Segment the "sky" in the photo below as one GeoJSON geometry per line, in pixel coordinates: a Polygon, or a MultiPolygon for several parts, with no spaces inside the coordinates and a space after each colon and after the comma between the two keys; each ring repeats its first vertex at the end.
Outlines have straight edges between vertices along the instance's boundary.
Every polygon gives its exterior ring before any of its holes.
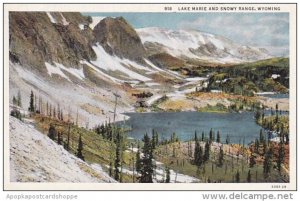
{"type": "Polygon", "coordinates": [[[228,38],[243,45],[247,45],[266,48],[269,52],[275,56],[287,56],[289,53],[288,49],[289,45],[289,17],[288,13],[219,13],[213,12],[215,13],[83,13],[84,15],[97,16],[104,16],[117,17],[122,16],[135,28],[154,27],[158,27],[175,30],[184,29],[195,29],[204,32],[220,35],[228,38]]]}

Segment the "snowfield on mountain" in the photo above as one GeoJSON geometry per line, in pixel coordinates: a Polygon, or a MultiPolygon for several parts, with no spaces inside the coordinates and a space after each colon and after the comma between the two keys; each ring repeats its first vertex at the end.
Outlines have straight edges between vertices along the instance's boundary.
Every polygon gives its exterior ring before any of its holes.
{"type": "Polygon", "coordinates": [[[148,27],[146,28],[140,28],[136,30],[142,40],[143,44],[150,43],[158,44],[163,45],[163,49],[168,53],[175,57],[179,57],[183,56],[195,59],[211,60],[222,63],[236,63],[248,61],[252,61],[269,58],[270,56],[265,49],[241,45],[230,40],[224,37],[207,33],[202,32],[195,30],[177,30],[177,31],[155,27],[148,27]]]}

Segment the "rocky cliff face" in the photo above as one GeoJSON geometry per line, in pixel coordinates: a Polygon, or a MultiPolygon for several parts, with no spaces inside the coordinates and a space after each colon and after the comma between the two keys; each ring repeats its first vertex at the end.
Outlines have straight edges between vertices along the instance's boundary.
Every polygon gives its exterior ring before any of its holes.
{"type": "Polygon", "coordinates": [[[109,17],[102,20],[95,26],[94,30],[94,34],[97,42],[99,42],[108,53],[112,55],[113,54],[121,58],[125,58],[136,61],[143,64],[143,59],[145,55],[145,50],[140,38],[133,27],[122,17],[114,18],[109,17]]]}
{"type": "Polygon", "coordinates": [[[79,64],[79,60],[84,59],[89,60],[95,58],[95,54],[91,46],[94,41],[93,31],[87,26],[86,30],[79,27],[89,23],[88,18],[83,16],[79,13],[56,13],[34,12],[12,12],[9,17],[10,23],[10,44],[9,48],[11,61],[20,63],[22,66],[31,68],[42,72],[45,71],[45,62],[51,63],[55,62],[60,63],[66,66],[76,68],[79,64]]]}

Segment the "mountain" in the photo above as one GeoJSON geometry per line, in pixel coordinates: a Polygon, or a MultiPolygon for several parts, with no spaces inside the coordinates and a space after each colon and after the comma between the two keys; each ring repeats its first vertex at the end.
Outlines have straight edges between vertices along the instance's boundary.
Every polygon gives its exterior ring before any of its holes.
{"type": "Polygon", "coordinates": [[[140,37],[146,49],[152,54],[165,52],[175,57],[197,59],[215,62],[224,63],[236,63],[260,60],[265,59],[271,57],[265,49],[247,46],[238,44],[231,40],[221,36],[206,33],[194,30],[177,30],[177,31],[154,27],[148,28],[141,28],[136,30],[140,37]]]}
{"type": "Polygon", "coordinates": [[[114,93],[118,93],[121,98],[118,102],[118,114],[115,120],[124,120],[124,115],[120,114],[125,111],[132,111],[136,99],[131,95],[148,89],[157,90],[162,82],[167,87],[169,81],[181,77],[174,73],[161,69],[152,63],[147,57],[145,49],[137,33],[124,18],[101,18],[98,24],[92,30],[93,22],[89,17],[73,12],[11,12],[9,16],[10,24],[9,34],[10,38],[9,45],[10,97],[21,91],[23,107],[28,108],[30,91],[33,90],[37,96],[44,100],[44,104],[48,103],[54,105],[60,104],[65,113],[70,112],[73,117],[76,110],[79,114],[79,124],[84,125],[88,122],[93,126],[101,122],[113,119],[114,101],[114,93]]]}
{"type": "Polygon", "coordinates": [[[136,100],[131,94],[146,91],[157,93],[167,90],[176,90],[173,85],[188,82],[183,76],[171,70],[176,69],[179,73],[182,68],[198,68],[199,62],[220,64],[241,62],[269,57],[266,51],[253,47],[243,46],[223,37],[191,30],[182,30],[176,31],[158,28],[151,28],[135,29],[122,17],[101,17],[93,18],[73,12],[11,12],[9,16],[10,24],[10,39],[9,44],[10,66],[10,98],[20,90],[22,94],[24,108],[28,107],[30,90],[34,90],[40,97],[53,105],[60,103],[62,108],[73,113],[78,110],[80,123],[84,125],[88,120],[91,125],[95,125],[102,121],[113,119],[114,93],[118,93],[121,97],[118,103],[118,114],[116,119],[120,120],[124,118],[121,112],[134,110],[133,106],[136,100]]]}
{"type": "MultiPolygon", "coordinates": [[[[97,124],[99,120],[103,121],[111,116],[110,112],[114,105],[114,99],[113,92],[117,90],[122,98],[119,102],[121,107],[120,112],[125,108],[130,109],[129,103],[132,101],[130,95],[124,92],[123,89],[130,90],[131,86],[125,86],[120,82],[115,82],[111,79],[117,79],[110,76],[108,72],[92,64],[91,61],[97,61],[97,56],[95,51],[96,45],[96,41],[93,30],[88,26],[90,22],[88,17],[83,16],[79,13],[36,12],[11,12],[9,17],[10,19],[10,38],[9,49],[10,61],[9,65],[10,77],[10,96],[15,95],[20,89],[23,100],[23,107],[28,108],[30,90],[34,90],[35,94],[44,100],[44,104],[48,103],[54,105],[60,104],[65,113],[79,111],[79,122],[83,125],[88,121],[93,125],[97,124]],[[98,113],[92,111],[103,111],[98,113]]],[[[117,119],[123,119],[123,115],[117,115],[117,119]]],[[[104,51],[106,55],[110,55],[104,51]]]]}
{"type": "Polygon", "coordinates": [[[131,60],[140,62],[144,63],[143,59],[145,56],[145,50],[142,43],[140,38],[132,26],[122,17],[113,18],[107,17],[100,21],[94,28],[94,33],[96,40],[109,54],[113,55],[113,54],[121,58],[126,58],[131,60]]]}
{"type": "Polygon", "coordinates": [[[88,23],[87,18],[78,13],[72,13],[28,12],[10,12],[9,18],[10,22],[10,33],[9,31],[10,39],[9,47],[10,53],[10,59],[19,63],[23,66],[42,72],[46,73],[45,62],[52,63],[56,62],[67,66],[71,66],[78,69],[79,61],[83,59],[89,60],[95,58],[95,54],[91,46],[94,37],[91,29],[83,30],[80,29],[80,25],[88,23]]]}

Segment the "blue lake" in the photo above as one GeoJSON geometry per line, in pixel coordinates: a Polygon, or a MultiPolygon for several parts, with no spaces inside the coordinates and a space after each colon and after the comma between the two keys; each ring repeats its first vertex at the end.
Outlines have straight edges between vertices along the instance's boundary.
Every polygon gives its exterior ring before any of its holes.
{"type": "Polygon", "coordinates": [[[126,127],[131,127],[131,131],[128,132],[128,136],[137,139],[142,139],[146,132],[151,135],[153,129],[158,132],[161,139],[169,139],[172,133],[175,132],[178,137],[182,140],[189,140],[193,138],[196,130],[200,139],[203,130],[207,137],[211,127],[216,135],[218,130],[221,132],[221,139],[224,143],[228,133],[231,143],[243,143],[243,139],[245,139],[245,145],[258,138],[261,127],[256,124],[254,119],[254,115],[252,112],[234,113],[217,113],[195,112],[159,112],[157,113],[124,113],[130,117],[125,123],[126,127]]]}

